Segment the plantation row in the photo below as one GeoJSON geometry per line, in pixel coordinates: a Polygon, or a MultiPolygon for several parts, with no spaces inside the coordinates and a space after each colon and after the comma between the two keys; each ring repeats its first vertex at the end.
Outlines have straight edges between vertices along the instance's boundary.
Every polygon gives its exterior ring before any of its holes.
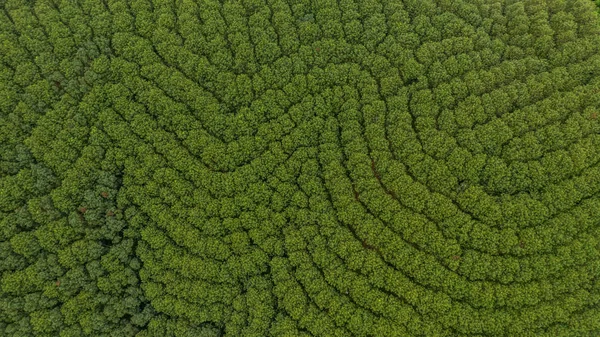
{"type": "Polygon", "coordinates": [[[257,1],[35,1],[6,0],[0,18],[0,126],[0,335],[17,336],[585,336],[600,332],[600,226],[600,127],[597,115],[600,104],[600,23],[593,3],[587,0],[509,1],[257,1]]]}

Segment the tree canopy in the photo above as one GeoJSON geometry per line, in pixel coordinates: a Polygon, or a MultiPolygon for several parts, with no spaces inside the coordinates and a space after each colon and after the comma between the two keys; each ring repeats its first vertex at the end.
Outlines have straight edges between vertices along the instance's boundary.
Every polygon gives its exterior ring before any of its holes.
{"type": "Polygon", "coordinates": [[[592,0],[265,0],[2,0],[0,14],[0,336],[121,337],[399,336],[599,336],[600,330],[600,12],[592,0]]]}

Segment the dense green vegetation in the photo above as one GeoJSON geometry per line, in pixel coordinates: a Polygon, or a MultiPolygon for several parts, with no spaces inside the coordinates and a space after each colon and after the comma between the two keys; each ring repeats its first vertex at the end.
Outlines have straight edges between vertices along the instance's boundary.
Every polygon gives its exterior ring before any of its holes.
{"type": "Polygon", "coordinates": [[[257,336],[600,336],[600,21],[593,0],[225,0],[0,0],[0,336],[257,336]]]}

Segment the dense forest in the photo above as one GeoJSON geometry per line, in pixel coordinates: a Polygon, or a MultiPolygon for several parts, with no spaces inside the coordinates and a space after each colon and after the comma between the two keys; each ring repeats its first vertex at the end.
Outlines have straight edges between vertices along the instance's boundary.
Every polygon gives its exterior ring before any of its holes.
{"type": "Polygon", "coordinates": [[[507,336],[600,336],[600,10],[592,0],[0,0],[0,336],[200,337],[327,336],[400,337],[507,336]]]}

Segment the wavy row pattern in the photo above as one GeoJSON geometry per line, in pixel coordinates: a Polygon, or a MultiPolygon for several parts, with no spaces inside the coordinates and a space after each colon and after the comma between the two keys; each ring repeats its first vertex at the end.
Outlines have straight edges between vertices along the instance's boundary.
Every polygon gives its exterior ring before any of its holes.
{"type": "Polygon", "coordinates": [[[592,0],[227,0],[4,0],[0,2],[0,288],[0,336],[386,336],[600,336],[600,19],[592,0]]]}

